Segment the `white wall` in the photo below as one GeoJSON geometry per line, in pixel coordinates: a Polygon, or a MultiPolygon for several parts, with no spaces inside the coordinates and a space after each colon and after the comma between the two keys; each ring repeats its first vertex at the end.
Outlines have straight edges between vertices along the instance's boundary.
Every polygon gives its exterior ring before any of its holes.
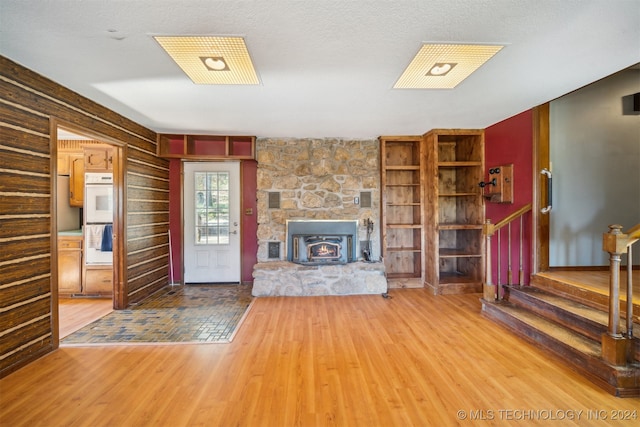
{"type": "MultiPolygon", "coordinates": [[[[640,222],[640,115],[623,115],[623,97],[640,91],[640,68],[623,71],[550,103],[550,136],[553,179],[553,208],[550,218],[550,266],[586,266],[609,265],[608,254],[602,251],[602,234],[608,231],[608,224],[621,224],[624,231],[640,222]]],[[[634,264],[640,263],[640,248],[635,245],[634,264]]]]}

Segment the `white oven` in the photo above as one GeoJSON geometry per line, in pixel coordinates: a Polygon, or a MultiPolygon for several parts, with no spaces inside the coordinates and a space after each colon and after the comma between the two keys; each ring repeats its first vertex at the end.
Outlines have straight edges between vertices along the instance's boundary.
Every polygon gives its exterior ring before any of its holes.
{"type": "Polygon", "coordinates": [[[113,173],[85,173],[84,213],[85,260],[87,265],[98,264],[112,264],[113,257],[112,246],[113,200],[113,173]]]}
{"type": "Polygon", "coordinates": [[[110,173],[85,173],[85,192],[84,196],[85,204],[85,224],[102,223],[113,223],[113,175],[110,173]]]}

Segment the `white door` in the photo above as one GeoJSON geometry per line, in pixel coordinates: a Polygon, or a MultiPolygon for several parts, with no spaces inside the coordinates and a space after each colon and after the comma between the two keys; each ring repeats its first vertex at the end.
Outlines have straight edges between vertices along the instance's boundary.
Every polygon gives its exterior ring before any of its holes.
{"type": "Polygon", "coordinates": [[[240,207],[239,162],[184,162],[183,208],[184,226],[184,283],[240,283],[240,207]]]}

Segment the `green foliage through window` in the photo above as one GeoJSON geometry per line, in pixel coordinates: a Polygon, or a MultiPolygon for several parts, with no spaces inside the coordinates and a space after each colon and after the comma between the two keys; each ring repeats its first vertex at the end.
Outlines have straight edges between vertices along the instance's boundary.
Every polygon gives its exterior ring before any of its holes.
{"type": "Polygon", "coordinates": [[[195,231],[196,235],[195,242],[196,245],[206,245],[229,244],[229,200],[230,196],[229,191],[230,178],[228,172],[194,172],[195,184],[195,231]]]}

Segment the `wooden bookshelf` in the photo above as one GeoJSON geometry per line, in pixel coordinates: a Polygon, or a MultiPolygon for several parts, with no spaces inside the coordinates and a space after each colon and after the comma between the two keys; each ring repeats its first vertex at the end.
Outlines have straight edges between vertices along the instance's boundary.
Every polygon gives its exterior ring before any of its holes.
{"type": "Polygon", "coordinates": [[[422,194],[424,190],[423,143],[421,136],[381,136],[380,141],[381,160],[382,230],[382,251],[389,288],[409,287],[423,287],[424,271],[424,207],[422,194]]]}
{"type": "Polygon", "coordinates": [[[484,135],[482,130],[446,129],[436,129],[424,134],[425,150],[425,165],[427,180],[425,188],[425,283],[436,294],[446,294],[482,292],[482,283],[484,272],[482,226],[484,222],[484,201],[479,184],[482,180],[484,167],[484,135]]]}

